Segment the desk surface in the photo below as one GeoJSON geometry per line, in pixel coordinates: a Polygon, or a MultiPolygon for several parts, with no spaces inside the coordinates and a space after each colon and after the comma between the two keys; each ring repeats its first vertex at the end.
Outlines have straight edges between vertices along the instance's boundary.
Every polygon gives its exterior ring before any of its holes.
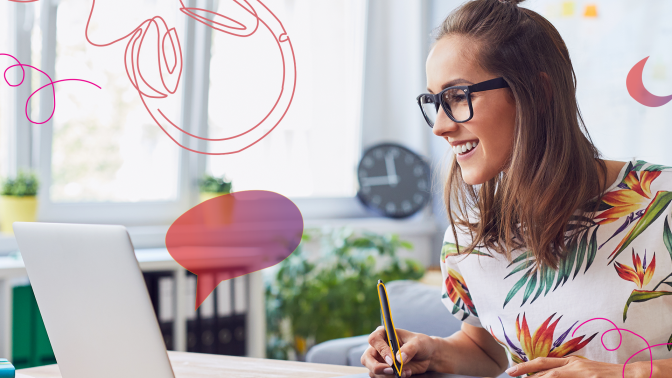
{"type": "MultiPolygon", "coordinates": [[[[169,356],[176,378],[201,378],[217,376],[260,378],[270,377],[277,378],[331,378],[369,372],[366,368],[360,367],[344,366],[264,359],[206,354],[168,351],[169,356]]],[[[17,370],[16,378],[62,378],[57,365],[48,365],[40,367],[17,370]]]]}

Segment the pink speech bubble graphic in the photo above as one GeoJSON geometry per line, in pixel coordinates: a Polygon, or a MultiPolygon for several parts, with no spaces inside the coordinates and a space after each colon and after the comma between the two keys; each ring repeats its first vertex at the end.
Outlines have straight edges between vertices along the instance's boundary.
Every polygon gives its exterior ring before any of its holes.
{"type": "Polygon", "coordinates": [[[268,191],[253,190],[232,193],[210,199],[190,209],[173,222],[166,235],[166,247],[173,258],[184,268],[197,275],[196,310],[221,281],[214,279],[221,272],[230,272],[230,279],[275,265],[290,255],[299,244],[303,231],[303,220],[300,210],[291,200],[279,194],[268,191]]]}
{"type": "Polygon", "coordinates": [[[238,153],[252,146],[268,135],[284,118],[293,100],[296,87],[296,63],[292,44],[280,20],[260,0],[250,2],[243,0],[245,6],[237,0],[231,0],[249,15],[254,27],[243,21],[237,20],[207,9],[186,7],[182,0],[180,10],[186,15],[216,31],[239,37],[248,37],[256,33],[260,23],[271,33],[280,51],[283,69],[281,90],[274,104],[261,121],[246,131],[226,138],[207,138],[190,133],[166,115],[169,105],[167,99],[177,91],[181,75],[183,62],[179,38],[174,28],[169,29],[164,20],[158,16],[145,21],[135,29],[125,36],[108,43],[96,44],[89,39],[89,26],[95,5],[94,0],[85,31],[85,37],[90,44],[101,47],[111,45],[129,37],[125,52],[125,64],[128,77],[139,94],[144,106],[154,121],[174,143],[189,151],[207,155],[224,155],[238,153]],[[151,83],[143,76],[140,63],[141,51],[143,56],[155,54],[160,82],[151,83]],[[182,135],[197,139],[216,143],[218,152],[199,151],[179,142],[182,135]],[[156,32],[156,45],[144,44],[144,43],[149,31],[156,32]],[[267,129],[261,125],[273,125],[267,129]]]}
{"type": "Polygon", "coordinates": [[[658,107],[666,104],[672,99],[672,95],[663,97],[652,94],[645,88],[642,79],[643,69],[649,57],[646,57],[635,65],[629,72],[626,79],[626,86],[631,97],[643,105],[650,107],[658,107]]]}
{"type": "Polygon", "coordinates": [[[12,87],[18,87],[24,82],[26,75],[24,67],[31,68],[45,75],[48,79],[49,83],[32,92],[26,101],[25,110],[25,114],[28,121],[34,124],[43,124],[49,121],[54,116],[56,105],[56,100],[54,84],[67,81],[79,81],[88,83],[93,85],[100,89],[101,87],[90,81],[79,79],[64,79],[53,81],[49,75],[43,71],[31,65],[23,64],[15,57],[12,54],[0,53],[0,56],[7,56],[13,59],[17,63],[6,68],[3,75],[5,82],[12,87]],[[51,115],[45,120],[41,122],[36,122],[31,119],[28,113],[28,105],[32,97],[38,92],[51,85],[53,99],[51,115]],[[18,84],[11,84],[8,79],[7,76],[9,70],[15,67],[19,67],[22,73],[21,78],[18,84]]]}

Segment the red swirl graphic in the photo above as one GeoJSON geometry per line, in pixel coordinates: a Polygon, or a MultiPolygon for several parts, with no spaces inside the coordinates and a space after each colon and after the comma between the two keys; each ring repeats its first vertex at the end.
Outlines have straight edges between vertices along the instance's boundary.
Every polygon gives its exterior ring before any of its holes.
{"type": "Polygon", "coordinates": [[[43,124],[49,121],[54,116],[56,105],[56,100],[54,84],[67,81],[79,81],[88,83],[93,85],[100,89],[101,87],[92,82],[81,79],[65,79],[54,81],[51,78],[47,73],[31,65],[23,64],[15,57],[9,54],[0,53],[0,56],[7,56],[13,59],[17,63],[6,68],[3,75],[5,82],[12,87],[18,87],[24,82],[26,74],[24,67],[31,68],[41,73],[47,77],[49,81],[49,83],[32,92],[26,101],[25,110],[26,117],[32,124],[43,124]],[[53,104],[50,116],[45,120],[41,122],[36,122],[31,119],[28,113],[28,105],[32,97],[38,92],[51,85],[53,100],[53,104]],[[14,67],[20,67],[22,72],[21,79],[18,84],[11,84],[8,79],[7,76],[8,71],[14,67]]]}
{"type": "Polygon", "coordinates": [[[91,41],[88,34],[91,19],[95,6],[94,0],[90,12],[85,31],[86,40],[94,46],[102,47],[111,45],[125,39],[129,38],[125,51],[125,68],[130,81],[139,94],[144,106],[154,121],[174,143],[191,152],[209,155],[226,155],[240,152],[254,145],[270,133],[284,118],[294,97],[296,85],[296,63],[292,44],[279,19],[260,1],[255,1],[262,7],[255,9],[249,1],[243,0],[244,4],[236,0],[232,0],[253,18],[253,26],[248,26],[241,22],[207,9],[188,7],[180,0],[182,12],[200,23],[220,32],[239,37],[248,37],[256,33],[260,24],[266,27],[273,36],[282,56],[283,66],[282,88],[275,103],[262,120],[248,130],[237,135],[224,138],[208,138],[190,133],[166,115],[167,104],[162,100],[175,93],[179,85],[183,65],[180,41],[175,28],[169,28],[163,18],[159,16],[146,20],[135,29],[123,37],[110,42],[97,44],[91,41]],[[156,65],[161,83],[150,83],[143,75],[140,68],[140,56],[147,33],[153,26],[157,33],[156,46],[158,50],[156,65]],[[177,131],[192,138],[212,142],[228,142],[221,152],[209,152],[196,150],[178,142],[178,135],[172,135],[177,131]],[[258,126],[276,121],[265,134],[258,126]],[[238,143],[237,147],[229,146],[236,138],[238,143]],[[272,118],[282,110],[278,120],[272,118]],[[291,94],[287,89],[291,83],[291,94]],[[289,96],[289,100],[282,103],[289,96]]]}
{"type": "Polygon", "coordinates": [[[647,347],[640,350],[635,353],[626,360],[624,364],[622,374],[623,378],[625,378],[625,369],[627,364],[633,357],[642,352],[646,350],[649,350],[651,371],[650,372],[649,378],[651,378],[652,373],[653,369],[653,357],[651,351],[652,347],[667,345],[672,345],[672,343],[665,343],[650,345],[646,339],[638,334],[632,331],[616,326],[611,320],[604,318],[592,318],[580,324],[572,333],[572,338],[574,335],[582,325],[583,325],[594,320],[604,320],[612,324],[614,328],[608,330],[603,333],[600,339],[603,347],[608,351],[614,351],[621,347],[622,341],[622,336],[621,331],[625,331],[630,333],[640,338],[646,343],[647,347]],[[603,340],[604,336],[611,331],[618,331],[619,335],[619,343],[616,348],[610,349],[606,346],[603,340]]]}

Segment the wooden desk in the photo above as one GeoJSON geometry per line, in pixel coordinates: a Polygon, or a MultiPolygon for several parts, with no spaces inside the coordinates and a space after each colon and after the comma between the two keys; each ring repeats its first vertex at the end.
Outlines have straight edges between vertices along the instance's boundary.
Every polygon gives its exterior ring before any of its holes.
{"type": "MultiPolygon", "coordinates": [[[[168,353],[176,378],[232,377],[261,378],[269,377],[278,378],[330,378],[363,373],[368,373],[368,369],[361,367],[344,366],[264,359],[218,355],[177,352],[169,351],[168,353]]],[[[17,370],[15,378],[62,378],[57,365],[49,365],[47,366],[17,370]]]]}

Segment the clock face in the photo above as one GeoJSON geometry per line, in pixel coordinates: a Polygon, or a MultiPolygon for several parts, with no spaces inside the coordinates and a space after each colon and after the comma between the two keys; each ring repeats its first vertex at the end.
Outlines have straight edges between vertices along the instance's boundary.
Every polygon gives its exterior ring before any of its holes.
{"type": "Polygon", "coordinates": [[[383,215],[395,218],[403,218],[412,215],[423,208],[430,198],[430,172],[428,164],[419,156],[403,146],[390,143],[385,143],[371,147],[364,153],[357,170],[360,189],[357,194],[360,199],[366,206],[383,215]]]}

